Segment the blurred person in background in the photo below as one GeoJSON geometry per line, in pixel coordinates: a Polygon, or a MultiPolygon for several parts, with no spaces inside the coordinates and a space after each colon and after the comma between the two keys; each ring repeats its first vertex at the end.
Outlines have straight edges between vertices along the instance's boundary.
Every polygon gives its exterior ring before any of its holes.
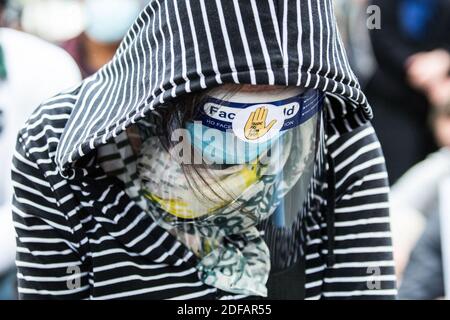
{"type": "MultiPolygon", "coordinates": [[[[9,276],[14,267],[15,253],[15,241],[14,230],[11,215],[11,208],[12,188],[10,176],[11,161],[13,154],[18,131],[25,121],[40,102],[79,82],[81,78],[78,67],[71,57],[63,50],[53,45],[28,34],[7,28],[0,28],[0,164],[0,291],[0,299],[12,298],[13,293],[11,283],[14,278],[9,276]]],[[[8,1],[0,0],[0,19],[8,1]]]]}
{"type": "Polygon", "coordinates": [[[408,262],[410,254],[417,241],[427,224],[434,223],[428,219],[434,220],[438,217],[437,212],[440,204],[438,195],[441,183],[450,176],[450,76],[441,82],[442,86],[432,93],[432,99],[433,107],[431,108],[430,125],[434,134],[436,144],[440,149],[432,154],[409,170],[393,185],[391,192],[391,207],[395,257],[398,274],[400,277],[408,262]]]}
{"type": "Polygon", "coordinates": [[[427,159],[416,165],[400,178],[392,188],[391,195],[394,245],[397,270],[402,278],[399,297],[403,299],[436,299],[444,296],[444,273],[443,250],[449,250],[442,243],[441,222],[442,215],[447,213],[442,211],[443,205],[442,191],[445,185],[450,178],[450,76],[447,75],[430,94],[430,100],[433,105],[431,111],[430,122],[436,142],[440,149],[427,157],[427,159]]]}
{"type": "Polygon", "coordinates": [[[450,0],[372,0],[371,3],[380,7],[381,11],[381,29],[370,30],[374,51],[377,58],[379,67],[367,88],[367,93],[377,115],[374,120],[374,126],[377,130],[386,158],[390,180],[393,184],[404,172],[431,152],[435,150],[435,145],[427,123],[428,114],[431,110],[430,104],[436,104],[435,99],[441,99],[445,94],[445,82],[450,69],[450,58],[448,53],[450,48],[450,0]]]}
{"type": "MultiPolygon", "coordinates": [[[[402,279],[398,298],[405,299],[435,299],[444,297],[445,293],[444,286],[443,250],[449,250],[448,245],[442,246],[441,233],[442,227],[440,223],[442,215],[442,192],[443,184],[450,179],[450,97],[445,104],[436,106],[432,113],[432,123],[437,142],[441,149],[431,155],[426,159],[412,168],[394,185],[391,198],[394,205],[392,212],[394,218],[393,222],[394,242],[395,251],[402,251],[404,255],[409,254],[407,247],[397,245],[397,240],[403,237],[402,233],[410,232],[409,228],[419,217],[409,214],[405,215],[405,212],[416,212],[425,218],[425,227],[411,254],[402,279]]],[[[447,92],[450,92],[450,85],[447,85],[447,92]]]]}
{"type": "Polygon", "coordinates": [[[82,0],[84,5],[85,29],[83,33],[76,37],[63,43],[62,47],[70,53],[77,63],[82,73],[83,78],[90,76],[112,59],[121,41],[143,7],[145,1],[141,0],[82,0]]]}

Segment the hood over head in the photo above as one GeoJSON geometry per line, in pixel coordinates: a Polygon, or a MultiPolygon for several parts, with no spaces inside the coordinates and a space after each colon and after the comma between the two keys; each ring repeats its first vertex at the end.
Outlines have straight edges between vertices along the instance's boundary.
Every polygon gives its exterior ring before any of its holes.
{"type": "Polygon", "coordinates": [[[332,0],[171,0],[152,0],[141,13],[121,44],[113,60],[95,74],[83,82],[78,89],[73,109],[57,149],[56,163],[63,174],[74,162],[108,141],[171,100],[186,94],[212,88],[222,84],[286,85],[317,89],[336,94],[346,99],[367,119],[372,118],[372,112],[354,74],[351,69],[335,21],[332,0]]]}

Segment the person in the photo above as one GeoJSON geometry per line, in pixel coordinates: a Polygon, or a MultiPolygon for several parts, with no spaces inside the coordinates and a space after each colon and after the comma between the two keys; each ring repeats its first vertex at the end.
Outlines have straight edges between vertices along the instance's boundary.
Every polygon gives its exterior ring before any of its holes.
{"type": "Polygon", "coordinates": [[[450,96],[446,104],[436,106],[431,116],[435,136],[440,149],[412,168],[393,186],[392,201],[400,208],[393,211],[394,216],[398,222],[394,226],[394,248],[398,251],[404,251],[404,256],[410,257],[405,264],[399,294],[399,299],[416,299],[427,300],[445,297],[444,282],[444,271],[441,235],[442,195],[443,186],[450,177],[450,96]],[[424,220],[424,226],[416,241],[411,241],[412,246],[397,246],[397,242],[405,232],[405,225],[410,233],[410,224],[420,219],[424,220]],[[416,211],[417,215],[408,215],[403,212],[416,211]]]}
{"type": "Polygon", "coordinates": [[[84,5],[85,31],[76,37],[63,42],[61,46],[75,59],[82,73],[83,78],[89,77],[102,67],[112,59],[121,41],[143,7],[143,0],[82,0],[84,5]]]}
{"type": "MultiPolygon", "coordinates": [[[[31,114],[34,108],[43,100],[67,88],[75,85],[81,80],[80,73],[76,65],[69,55],[62,50],[33,36],[8,28],[0,28],[0,149],[2,150],[0,158],[0,167],[4,169],[0,171],[0,233],[0,277],[10,279],[6,274],[14,268],[15,252],[15,237],[10,211],[11,213],[12,185],[10,175],[12,158],[19,129],[31,114]]],[[[6,5],[6,1],[0,1],[0,16],[6,5]]],[[[1,298],[12,297],[5,293],[1,298]]],[[[2,292],[7,292],[5,288],[2,292]]]]}
{"type": "Polygon", "coordinates": [[[404,0],[394,1],[372,0],[371,4],[379,7],[381,15],[381,28],[370,30],[374,52],[378,62],[378,69],[366,88],[369,99],[376,108],[377,116],[374,120],[373,124],[379,135],[387,161],[387,167],[392,185],[410,168],[436,149],[432,133],[427,122],[431,108],[434,103],[433,97],[450,70],[450,46],[448,34],[450,17],[450,3],[445,0],[404,0]],[[400,146],[397,141],[403,141],[400,146]]]}
{"type": "Polygon", "coordinates": [[[12,176],[15,182],[13,217],[16,222],[19,292],[21,299],[199,299],[393,299],[397,293],[390,234],[387,175],[380,144],[370,123],[371,109],[350,68],[336,28],[331,1],[289,1],[286,6],[274,1],[177,1],[151,1],[139,16],[120,46],[113,60],[71,92],[64,93],[41,105],[19,133],[12,176]]]}
{"type": "Polygon", "coordinates": [[[435,220],[439,217],[430,217],[439,211],[440,201],[438,196],[440,187],[450,172],[450,155],[449,151],[450,145],[450,74],[430,90],[430,101],[432,105],[429,125],[432,130],[436,144],[439,150],[427,156],[427,158],[414,166],[403,175],[393,186],[391,192],[391,211],[393,220],[394,248],[397,271],[401,274],[406,266],[411,252],[428,223],[427,220],[435,220]]]}

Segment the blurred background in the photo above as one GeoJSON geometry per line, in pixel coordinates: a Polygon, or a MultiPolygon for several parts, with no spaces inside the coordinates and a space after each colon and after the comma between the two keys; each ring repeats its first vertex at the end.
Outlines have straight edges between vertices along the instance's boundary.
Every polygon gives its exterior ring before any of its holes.
{"type": "MultiPolygon", "coordinates": [[[[384,150],[392,189],[391,206],[395,261],[399,278],[399,299],[441,299],[450,296],[450,0],[334,0],[339,27],[352,65],[363,86],[375,113],[374,125],[384,150]]],[[[147,1],[143,0],[0,0],[0,151],[0,263],[0,299],[15,299],[17,295],[14,263],[15,243],[10,204],[11,195],[10,168],[17,132],[36,107],[44,100],[79,83],[83,79],[93,74],[112,58],[120,42],[147,1]]]]}

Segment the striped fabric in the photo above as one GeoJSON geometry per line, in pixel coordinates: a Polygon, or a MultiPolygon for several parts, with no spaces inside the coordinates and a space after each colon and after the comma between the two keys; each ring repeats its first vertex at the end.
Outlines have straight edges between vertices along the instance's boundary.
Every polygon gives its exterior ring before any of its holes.
{"type": "Polygon", "coordinates": [[[74,109],[57,150],[56,160],[59,168],[68,178],[72,172],[68,169],[71,164],[129,126],[150,113],[154,109],[177,96],[227,83],[296,85],[336,93],[348,98],[360,106],[369,119],[371,115],[370,108],[350,67],[337,29],[331,0],[259,0],[231,1],[182,0],[172,1],[152,0],[144,10],[126,37],[113,61],[99,72],[84,82],[79,90],[74,109]]]}
{"type": "Polygon", "coordinates": [[[306,295],[308,299],[331,298],[393,298],[396,293],[389,221],[387,176],[379,142],[369,122],[371,111],[348,64],[336,27],[331,0],[228,0],[176,0],[172,1],[154,0],[144,10],[120,47],[113,61],[78,87],[48,100],[37,109],[19,133],[12,173],[14,184],[13,213],[17,237],[17,261],[20,297],[26,299],[48,298],[97,299],[132,298],[161,299],[242,299],[205,285],[199,280],[195,266],[198,260],[189,249],[155,223],[125,188],[129,187],[120,178],[132,162],[128,157],[125,130],[138,120],[152,118],[160,108],[170,106],[170,100],[185,94],[227,83],[296,85],[327,91],[326,130],[322,151],[333,159],[332,163],[318,162],[323,172],[331,173],[336,180],[333,206],[335,262],[327,266],[330,230],[327,226],[328,186],[326,180],[315,181],[322,192],[315,193],[304,222],[306,230],[306,295]],[[107,163],[117,166],[106,174],[107,163]]]}

